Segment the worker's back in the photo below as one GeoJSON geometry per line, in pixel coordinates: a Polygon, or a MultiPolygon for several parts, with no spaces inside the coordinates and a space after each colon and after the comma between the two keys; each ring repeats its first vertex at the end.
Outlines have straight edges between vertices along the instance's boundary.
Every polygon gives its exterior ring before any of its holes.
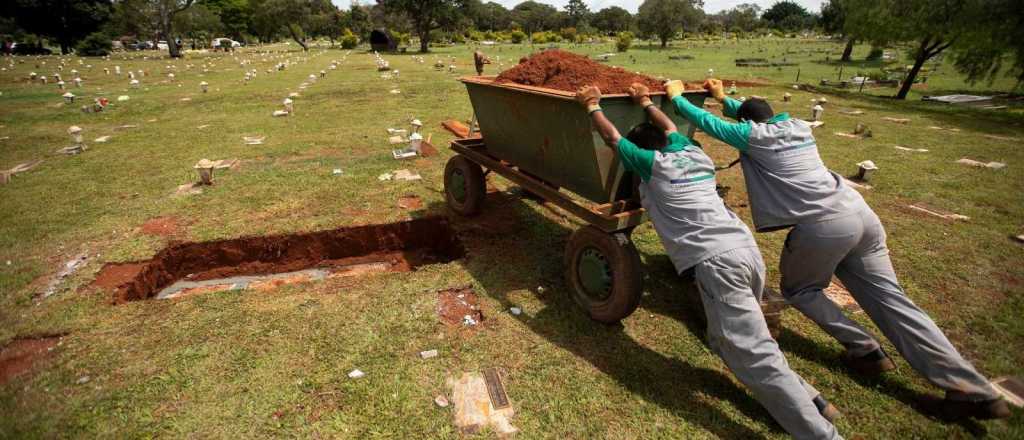
{"type": "Polygon", "coordinates": [[[750,123],[749,148],[741,154],[741,162],[747,187],[755,228],[759,231],[773,230],[807,222],[825,220],[854,212],[865,206],[863,198],[838,175],[827,168],[822,161],[810,126],[804,121],[790,118],[781,121],[765,123],[750,123]]]}
{"type": "MultiPolygon", "coordinates": [[[[736,248],[757,246],[748,228],[735,214],[726,207],[716,190],[714,163],[698,145],[680,145],[677,141],[661,151],[656,152],[650,178],[644,180],[639,186],[642,202],[668,254],[678,271],[683,271],[703,260],[736,248]]],[[[669,140],[682,139],[689,143],[684,136],[673,133],[669,140]]]]}

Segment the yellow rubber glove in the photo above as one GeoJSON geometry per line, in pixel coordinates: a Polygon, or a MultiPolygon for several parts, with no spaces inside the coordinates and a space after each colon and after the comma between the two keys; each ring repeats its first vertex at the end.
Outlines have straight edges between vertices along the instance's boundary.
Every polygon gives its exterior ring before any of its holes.
{"type": "Polygon", "coordinates": [[[601,98],[601,93],[598,87],[594,86],[584,86],[578,90],[575,97],[577,101],[581,103],[591,114],[593,111],[600,110],[599,102],[601,98]]]}
{"type": "Polygon", "coordinates": [[[706,80],[703,86],[706,90],[710,92],[711,96],[718,101],[724,101],[725,97],[726,97],[723,84],[721,80],[711,78],[711,79],[706,80]]]}
{"type": "Polygon", "coordinates": [[[649,88],[643,84],[637,83],[633,83],[629,89],[629,93],[634,103],[645,108],[652,103],[651,99],[649,97],[649,88]]]}
{"type": "Polygon", "coordinates": [[[681,96],[685,89],[685,86],[683,82],[679,80],[672,80],[674,81],[669,81],[664,84],[665,89],[667,94],[670,99],[672,99],[678,96],[681,96]]]}

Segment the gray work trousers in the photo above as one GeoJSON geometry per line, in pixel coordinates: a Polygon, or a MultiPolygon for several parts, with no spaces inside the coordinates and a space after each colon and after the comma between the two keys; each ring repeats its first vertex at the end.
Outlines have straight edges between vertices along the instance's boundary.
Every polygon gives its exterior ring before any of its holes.
{"type": "Polygon", "coordinates": [[[797,439],[841,439],[835,427],[822,416],[812,401],[819,393],[791,370],[776,341],[771,337],[760,306],[760,297],[763,290],[765,267],[759,251],[755,246],[731,250],[698,263],[694,272],[707,317],[709,345],[721,358],[739,380],[751,390],[756,398],[785,430],[797,439]]]}
{"type": "Polygon", "coordinates": [[[988,380],[976,371],[958,352],[929,316],[906,295],[899,284],[889,257],[884,229],[875,212],[868,208],[850,215],[815,223],[797,225],[789,232],[781,258],[781,290],[787,301],[836,339],[854,356],[864,356],[880,347],[874,336],[844,314],[841,308],[822,292],[829,285],[834,274],[840,279],[855,300],[913,368],[935,385],[945,390],[951,399],[976,401],[993,399],[998,397],[988,380]]]}

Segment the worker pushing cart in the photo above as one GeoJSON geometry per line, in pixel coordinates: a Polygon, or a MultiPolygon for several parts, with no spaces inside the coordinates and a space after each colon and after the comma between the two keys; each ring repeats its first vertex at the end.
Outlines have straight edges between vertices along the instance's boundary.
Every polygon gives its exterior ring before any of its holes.
{"type": "MultiPolygon", "coordinates": [[[[797,439],[836,439],[841,437],[827,417],[838,416],[838,411],[792,370],[769,331],[759,303],[764,283],[765,267],[753,236],[744,223],[723,204],[716,191],[714,163],[699,146],[678,132],[676,126],[651,100],[645,86],[635,83],[629,90],[634,102],[641,105],[650,121],[636,125],[624,139],[609,119],[605,117],[600,106],[601,93],[597,87],[587,86],[577,91],[577,99],[587,108],[596,129],[607,145],[613,148],[625,168],[641,177],[640,190],[642,204],[678,273],[693,268],[707,317],[709,343],[714,350],[782,426],[797,439]]],[[[682,94],[682,83],[668,90],[669,96],[682,94]]]]}
{"type": "Polygon", "coordinates": [[[889,256],[883,224],[861,196],[822,163],[810,125],[785,113],[776,115],[766,101],[756,98],[741,102],[725,96],[721,81],[710,78],[704,85],[713,98],[723,103],[723,114],[740,122],[728,123],[670,93],[678,113],[705,132],[739,150],[755,227],[758,233],[790,228],[780,260],[782,294],[791,304],[846,347],[842,360],[852,371],[867,375],[877,375],[896,368],[874,336],[843,313],[842,309],[823,293],[835,273],[856,301],[913,368],[947,393],[938,408],[942,417],[990,419],[1009,417],[1009,407],[985,377],[961,356],[931,318],[908,297],[899,284],[889,256]]]}

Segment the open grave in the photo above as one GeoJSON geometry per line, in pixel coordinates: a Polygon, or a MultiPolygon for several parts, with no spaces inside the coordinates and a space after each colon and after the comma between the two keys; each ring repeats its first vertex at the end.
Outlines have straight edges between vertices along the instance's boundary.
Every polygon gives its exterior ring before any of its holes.
{"type": "Polygon", "coordinates": [[[94,286],[113,290],[112,303],[117,303],[154,298],[169,298],[196,293],[249,288],[270,288],[283,284],[335,277],[344,277],[386,272],[406,272],[424,264],[449,262],[462,257],[465,251],[445,218],[434,217],[381,225],[371,225],[295,234],[248,237],[207,242],[173,243],[149,260],[139,262],[106,264],[97,276],[94,286]]]}

